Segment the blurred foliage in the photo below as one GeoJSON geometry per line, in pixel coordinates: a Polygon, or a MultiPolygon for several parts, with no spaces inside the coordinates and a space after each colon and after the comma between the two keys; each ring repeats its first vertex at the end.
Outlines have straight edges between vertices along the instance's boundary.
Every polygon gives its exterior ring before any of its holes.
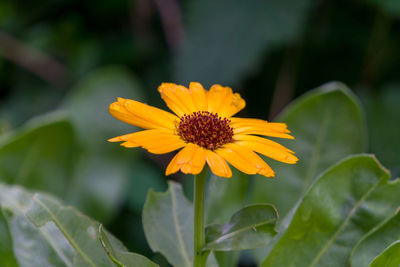
{"type": "MultiPolygon", "coordinates": [[[[107,106],[119,96],[142,101],[165,108],[155,88],[163,81],[179,82],[187,85],[192,79],[208,86],[215,83],[231,86],[247,100],[247,108],[238,115],[245,117],[273,118],[294,98],[329,81],[338,80],[348,85],[361,100],[361,106],[349,107],[349,103],[329,101],[329,113],[336,115],[327,130],[334,135],[344,132],[321,156],[321,162],[304,188],[327,167],[346,154],[371,151],[392,173],[392,177],[400,176],[400,52],[400,1],[392,0],[285,1],[169,0],[162,1],[140,0],[132,1],[124,0],[110,1],[44,0],[37,2],[18,0],[0,2],[0,180],[5,183],[22,185],[29,189],[49,192],[103,223],[133,251],[147,255],[163,266],[168,265],[162,256],[152,253],[145,241],[141,223],[141,214],[147,190],[164,191],[167,187],[163,172],[171,154],[155,157],[137,149],[120,149],[117,145],[106,143],[107,139],[136,129],[114,119],[107,112],[107,106]],[[345,109],[365,109],[365,121],[357,114],[346,116],[345,109]],[[327,157],[339,150],[338,157],[327,157]]],[[[226,223],[235,211],[253,201],[252,191],[260,197],[258,181],[235,176],[236,180],[222,180],[211,176],[209,184],[208,223],[226,223]]],[[[307,132],[300,129],[304,121],[291,118],[286,111],[279,118],[287,119],[288,126],[299,140],[314,140],[314,128],[325,124],[319,115],[315,117],[307,132]]],[[[282,214],[287,213],[297,199],[294,195],[290,203],[280,202],[272,194],[261,199],[275,202],[282,214]]],[[[9,237],[1,235],[7,219],[4,212],[0,214],[0,256],[8,255],[9,251],[1,242],[9,237]]],[[[183,182],[186,195],[191,196],[191,179],[177,174],[171,178],[183,182]]],[[[305,158],[307,150],[294,140],[287,145],[305,158]]],[[[286,166],[276,173],[297,172],[297,167],[307,163],[308,156],[295,167],[286,166]]],[[[303,186],[287,177],[279,177],[289,189],[303,186]]],[[[315,100],[315,105],[326,105],[321,101],[315,100]]],[[[394,244],[389,252],[399,248],[394,244]]],[[[354,95],[346,89],[345,95],[354,95]]],[[[223,254],[216,253],[219,261],[223,254]]],[[[10,265],[15,260],[10,256],[10,265]]]]}

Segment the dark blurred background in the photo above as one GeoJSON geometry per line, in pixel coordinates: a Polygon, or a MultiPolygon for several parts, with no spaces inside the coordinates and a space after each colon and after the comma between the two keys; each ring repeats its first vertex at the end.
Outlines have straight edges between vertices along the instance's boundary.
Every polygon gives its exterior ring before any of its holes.
{"type": "MultiPolygon", "coordinates": [[[[75,186],[61,197],[102,222],[133,251],[144,254],[159,262],[164,262],[161,255],[152,255],[144,240],[140,217],[147,189],[165,190],[166,184],[163,171],[170,155],[155,157],[138,150],[123,150],[118,145],[106,143],[106,139],[130,132],[134,128],[124,125],[107,114],[107,106],[119,96],[136,99],[165,109],[156,88],[162,82],[172,82],[188,85],[191,80],[201,82],[206,88],[215,83],[230,86],[245,98],[247,105],[240,115],[272,120],[291,100],[324,83],[335,80],[345,82],[361,100],[365,113],[369,138],[369,149],[397,177],[400,173],[400,0],[202,0],[100,0],[96,1],[60,0],[27,1],[23,0],[2,0],[0,4],[0,134],[5,136],[16,132],[34,117],[48,113],[64,113],[71,122],[76,146],[70,155],[77,161],[67,168],[76,184],[87,184],[83,187],[75,186]]],[[[184,181],[190,197],[190,183],[178,175],[172,178],[184,181]]]]}

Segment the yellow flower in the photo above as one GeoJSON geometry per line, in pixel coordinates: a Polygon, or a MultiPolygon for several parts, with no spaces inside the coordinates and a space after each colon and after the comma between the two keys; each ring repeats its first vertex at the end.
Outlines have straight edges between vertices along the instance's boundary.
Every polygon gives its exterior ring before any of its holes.
{"type": "Polygon", "coordinates": [[[162,154],[181,149],[170,162],[166,170],[166,176],[181,171],[186,174],[197,174],[201,172],[206,162],[214,174],[221,177],[231,177],[232,173],[227,162],[242,172],[249,174],[260,174],[270,178],[276,174],[265,161],[255,152],[285,163],[293,164],[299,161],[292,151],[275,142],[259,136],[266,136],[293,139],[285,123],[272,123],[257,119],[231,117],[245,107],[245,102],[238,93],[233,93],[231,88],[214,85],[207,92],[200,83],[191,82],[189,88],[171,83],[162,83],[158,90],[167,105],[175,114],[132,100],[120,98],[109,106],[109,111],[113,116],[122,121],[142,128],[146,130],[133,133],[113,138],[108,141],[114,142],[123,141],[122,146],[129,147],[142,147],[151,153],[162,154]]]}

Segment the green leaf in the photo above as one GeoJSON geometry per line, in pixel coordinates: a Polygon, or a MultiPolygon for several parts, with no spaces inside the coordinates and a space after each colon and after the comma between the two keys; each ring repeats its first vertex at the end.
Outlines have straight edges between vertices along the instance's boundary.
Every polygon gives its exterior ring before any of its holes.
{"type": "Polygon", "coordinates": [[[400,240],[396,242],[395,242],[385,249],[380,255],[375,258],[369,266],[370,267],[383,267],[381,266],[390,267],[398,267],[400,264],[400,240]]]}
{"type": "Polygon", "coordinates": [[[64,266],[73,267],[73,250],[69,243],[65,239],[54,224],[49,224],[45,227],[41,229],[36,228],[32,223],[24,214],[30,206],[33,194],[24,190],[18,186],[6,186],[0,182],[0,205],[10,233],[14,256],[18,262],[18,266],[25,267],[33,267],[46,266],[53,267],[64,266]]]}
{"type": "Polygon", "coordinates": [[[30,188],[38,190],[44,190],[62,196],[68,186],[73,166],[75,155],[76,142],[73,129],[66,117],[60,113],[52,113],[34,119],[29,122],[14,134],[10,134],[2,137],[0,141],[0,181],[23,185],[30,188]]]}
{"type": "Polygon", "coordinates": [[[236,250],[253,249],[268,244],[270,241],[276,234],[275,226],[278,219],[278,215],[276,210],[272,205],[266,204],[257,204],[242,208],[231,217],[230,221],[224,224],[217,224],[211,225],[206,228],[206,243],[205,250],[216,250],[225,251],[236,250]]]}
{"type": "Polygon", "coordinates": [[[152,262],[145,257],[139,254],[127,252],[125,247],[117,240],[111,235],[103,231],[102,225],[100,225],[99,230],[101,243],[103,247],[107,254],[114,263],[118,266],[128,266],[134,267],[132,266],[151,267],[157,267],[158,265],[152,262]]]}
{"type": "Polygon", "coordinates": [[[184,196],[180,185],[173,182],[169,182],[169,189],[164,193],[157,193],[150,190],[147,197],[143,211],[143,225],[146,238],[150,246],[153,251],[162,253],[173,266],[182,266],[191,267],[193,258],[193,206],[184,196]]]}
{"type": "MultiPolygon", "coordinates": [[[[233,176],[229,179],[218,177],[213,174],[211,174],[208,182],[206,196],[206,222],[209,224],[223,223],[229,220],[233,214],[245,205],[248,201],[249,176],[233,168],[233,176]]],[[[235,251],[216,251],[215,256],[220,266],[236,266],[239,258],[239,252],[235,251]]]]}
{"type": "Polygon", "coordinates": [[[366,2],[375,5],[390,14],[396,17],[399,17],[400,15],[400,3],[396,0],[363,0],[366,2]]]}
{"type": "Polygon", "coordinates": [[[7,267],[17,267],[18,265],[13,252],[13,244],[10,231],[8,226],[7,221],[3,213],[7,213],[9,211],[2,209],[0,209],[0,257],[2,266],[7,267]]]}
{"type": "Polygon", "coordinates": [[[184,82],[191,81],[200,81],[207,84],[213,83],[230,84],[236,83],[252,69],[260,63],[262,59],[260,55],[282,43],[289,43],[294,40],[300,35],[302,28],[302,23],[306,18],[308,12],[312,6],[313,1],[277,0],[248,2],[239,0],[204,0],[202,1],[190,1],[184,14],[184,20],[188,22],[185,28],[187,35],[184,44],[175,61],[174,75],[176,80],[184,82]]]}
{"type": "Polygon", "coordinates": [[[108,109],[109,105],[120,97],[143,100],[142,88],[136,78],[125,67],[109,66],[93,71],[72,88],[65,100],[63,108],[68,113],[75,128],[81,145],[79,153],[76,157],[77,163],[73,177],[73,183],[68,193],[67,200],[88,214],[104,222],[108,222],[117,212],[119,206],[128,192],[129,179],[132,175],[132,159],[136,154],[138,150],[121,148],[118,144],[106,142],[110,138],[136,131],[137,128],[116,119],[109,114],[108,109]],[[92,186],[96,183],[100,186],[92,186]]]}
{"type": "Polygon", "coordinates": [[[360,107],[357,100],[345,85],[338,83],[329,83],[307,93],[295,101],[278,117],[277,121],[285,122],[296,140],[277,140],[282,144],[296,152],[299,162],[294,165],[289,165],[272,161],[267,159],[276,173],[276,177],[271,180],[257,175],[255,182],[253,203],[272,203],[277,209],[282,219],[305,192],[313,181],[321,172],[347,155],[363,152],[365,145],[365,139],[364,122],[360,107]]]}
{"type": "Polygon", "coordinates": [[[347,266],[351,251],[361,237],[394,212],[400,204],[400,180],[389,181],[389,174],[372,155],[358,155],[349,157],[335,165],[319,177],[301,200],[287,229],[279,239],[261,266],[294,266],[298,267],[307,266],[347,266]]]}
{"type": "Polygon", "coordinates": [[[124,200],[126,194],[129,192],[127,187],[131,173],[128,158],[119,158],[112,154],[106,153],[99,153],[95,154],[82,152],[76,165],[71,184],[66,195],[66,201],[81,210],[85,213],[103,222],[108,222],[118,212],[118,208],[124,200]]]}
{"type": "Polygon", "coordinates": [[[110,266],[111,262],[101,245],[97,231],[98,227],[98,223],[79,213],[71,207],[64,207],[55,199],[39,194],[35,194],[32,198],[32,204],[26,212],[27,217],[33,222],[36,227],[40,229],[47,226],[50,223],[55,225],[72,247],[74,251],[74,262],[80,266],[110,266]]]}
{"type": "Polygon", "coordinates": [[[400,240],[400,211],[398,213],[391,217],[379,226],[370,231],[369,233],[364,236],[353,250],[351,256],[351,263],[353,267],[359,267],[368,266],[374,258],[376,256],[381,253],[384,249],[394,242],[400,240]]]}
{"type": "MultiPolygon", "coordinates": [[[[103,266],[108,267],[113,265],[101,244],[99,235],[97,231],[99,224],[71,207],[64,206],[56,199],[50,196],[42,194],[33,194],[17,186],[7,186],[0,183],[0,203],[3,217],[0,216],[0,226],[6,221],[9,231],[11,239],[8,243],[13,242],[13,252],[18,262],[18,266],[27,267],[38,267],[47,266],[51,267],[66,266],[72,267],[103,266]]],[[[131,263],[133,259],[124,246],[114,237],[110,234],[106,233],[112,247],[122,255],[123,260],[129,259],[131,263]]],[[[144,262],[143,258],[139,256],[139,263],[144,262]]]]}
{"type": "Polygon", "coordinates": [[[156,168],[151,164],[143,160],[137,160],[133,163],[131,163],[134,170],[128,186],[130,194],[128,196],[128,205],[139,214],[141,214],[146,198],[147,193],[150,188],[156,191],[161,191],[166,190],[167,184],[164,173],[158,168],[156,168]]]}
{"type": "Polygon", "coordinates": [[[217,266],[224,267],[234,266],[238,266],[238,262],[240,257],[240,251],[214,251],[214,254],[218,264],[217,266]]]}
{"type": "MultiPolygon", "coordinates": [[[[192,267],[193,255],[193,206],[184,195],[180,184],[169,181],[169,186],[167,191],[163,193],[155,192],[152,190],[149,191],[145,204],[142,217],[144,230],[146,238],[151,249],[155,252],[160,252],[167,258],[168,262],[174,266],[181,267],[192,267]]],[[[212,254],[208,257],[207,266],[217,266],[212,254]]]]}
{"type": "Polygon", "coordinates": [[[93,71],[72,88],[64,103],[63,108],[68,112],[75,127],[79,138],[83,144],[93,150],[105,150],[110,149],[111,145],[106,142],[107,139],[129,132],[136,128],[120,121],[111,116],[108,111],[109,105],[120,97],[134,99],[139,101],[143,100],[142,88],[137,80],[126,68],[117,66],[108,66],[93,71]]]}
{"type": "Polygon", "coordinates": [[[392,176],[396,177],[400,177],[400,162],[398,154],[400,150],[400,123],[400,104],[400,84],[391,84],[373,92],[360,94],[360,96],[366,111],[369,141],[369,151],[377,155],[377,156],[384,165],[391,170],[392,176]],[[390,129],[390,130],[383,131],[380,129],[390,129]]]}
{"type": "Polygon", "coordinates": [[[245,205],[248,201],[247,197],[249,182],[249,176],[234,169],[232,177],[228,179],[215,176],[214,174],[211,174],[208,182],[206,197],[206,220],[208,224],[222,223],[228,221],[232,215],[234,213],[245,205]]]}

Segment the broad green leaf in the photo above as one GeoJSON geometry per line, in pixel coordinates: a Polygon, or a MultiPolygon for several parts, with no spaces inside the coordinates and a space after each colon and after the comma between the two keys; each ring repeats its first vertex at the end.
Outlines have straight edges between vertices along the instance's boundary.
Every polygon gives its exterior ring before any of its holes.
{"type": "Polygon", "coordinates": [[[277,234],[275,228],[278,218],[277,210],[272,205],[266,204],[257,204],[245,207],[237,212],[231,217],[230,221],[224,224],[216,224],[207,226],[206,231],[206,243],[205,250],[216,250],[225,251],[236,250],[253,249],[268,244],[272,238],[277,234]]]}
{"type": "Polygon", "coordinates": [[[211,173],[208,183],[206,196],[206,220],[208,224],[223,223],[229,220],[231,216],[248,202],[247,196],[249,183],[249,176],[236,170],[233,170],[232,178],[229,179],[218,177],[211,173]]]}
{"type": "MultiPolygon", "coordinates": [[[[13,252],[13,244],[10,231],[8,226],[7,221],[4,215],[4,213],[9,212],[6,210],[0,209],[0,252],[1,266],[8,267],[17,267],[18,265],[13,252]]],[[[0,207],[1,209],[1,204],[0,207]]]]}
{"type": "MultiPolygon", "coordinates": [[[[52,267],[67,266],[72,267],[103,266],[107,267],[112,266],[112,262],[103,248],[101,244],[99,235],[97,231],[99,224],[71,207],[64,206],[56,199],[48,195],[31,193],[17,186],[7,186],[0,183],[0,205],[3,217],[0,216],[0,223],[6,222],[8,227],[11,239],[14,255],[18,262],[18,266],[27,267],[40,267],[47,266],[52,267]]],[[[125,247],[114,237],[107,233],[111,245],[123,255],[129,254],[125,247]]],[[[141,258],[139,263],[143,262],[143,258],[141,258]]]]}
{"type": "MultiPolygon", "coordinates": [[[[56,199],[48,195],[31,193],[17,186],[6,186],[0,183],[0,205],[7,223],[13,244],[13,252],[19,266],[26,267],[38,267],[47,266],[52,267],[67,266],[71,267],[102,266],[113,266],[111,261],[101,245],[100,237],[97,231],[100,224],[77,211],[72,207],[64,206],[56,199]]],[[[121,242],[111,235],[106,232],[111,245],[123,255],[128,252],[121,242]]],[[[144,262],[141,257],[139,262],[144,262]]]]}
{"type": "Polygon", "coordinates": [[[87,217],[79,213],[71,207],[64,207],[55,199],[39,194],[35,194],[32,198],[32,203],[26,212],[27,217],[32,221],[37,228],[42,229],[50,225],[54,224],[72,247],[74,251],[74,263],[78,266],[112,266],[112,263],[103,249],[101,245],[97,231],[99,224],[87,217]]]}
{"type": "Polygon", "coordinates": [[[142,255],[130,252],[127,252],[125,247],[117,240],[111,235],[104,231],[101,224],[99,228],[100,238],[103,247],[107,254],[114,263],[118,266],[135,267],[133,266],[148,267],[157,267],[158,265],[152,262],[142,255]]]}
{"type": "MultiPolygon", "coordinates": [[[[173,266],[180,267],[192,267],[193,255],[193,206],[184,195],[180,184],[170,181],[168,190],[163,193],[155,192],[152,190],[149,191],[145,204],[142,217],[143,221],[143,226],[146,238],[150,247],[153,251],[162,253],[173,266]]],[[[208,259],[207,266],[216,266],[215,259],[211,254],[208,259]]]]}
{"type": "Polygon", "coordinates": [[[395,242],[388,247],[379,255],[375,258],[369,266],[370,267],[396,267],[400,266],[400,240],[395,242]]]}
{"type": "Polygon", "coordinates": [[[19,184],[29,188],[51,192],[60,196],[64,195],[65,188],[69,185],[75,154],[76,143],[73,129],[66,117],[62,114],[52,113],[33,119],[15,133],[2,136],[0,143],[0,181],[8,183],[19,184]]]}
{"type": "Polygon", "coordinates": [[[391,217],[378,227],[377,227],[372,230],[366,235],[364,236],[353,250],[351,256],[351,261],[352,267],[359,267],[368,266],[374,258],[376,256],[381,253],[384,249],[394,242],[400,240],[400,211],[398,213],[391,217]]]}
{"type": "Polygon", "coordinates": [[[151,190],[149,191],[143,211],[143,225],[146,238],[150,246],[153,251],[162,253],[173,266],[184,267],[191,267],[193,258],[193,206],[184,196],[180,185],[173,182],[169,182],[169,189],[164,193],[157,193],[151,190]]]}
{"type": "Polygon", "coordinates": [[[249,2],[240,0],[205,0],[201,1],[190,1],[186,8],[184,20],[188,23],[185,28],[187,34],[185,42],[175,61],[174,75],[176,80],[183,82],[192,81],[199,81],[208,85],[216,83],[227,84],[237,83],[240,79],[261,62],[263,53],[267,52],[281,43],[289,43],[294,40],[300,35],[302,28],[302,23],[306,18],[308,12],[312,6],[313,1],[280,0],[260,1],[249,2]]]}
{"type": "Polygon", "coordinates": [[[33,194],[24,190],[18,186],[6,186],[0,182],[0,205],[7,223],[12,244],[14,256],[18,262],[18,266],[25,267],[38,267],[44,266],[53,267],[64,266],[73,267],[73,251],[71,246],[63,237],[54,224],[50,224],[41,229],[36,228],[32,223],[24,214],[29,207],[33,194]]]}
{"type": "Polygon", "coordinates": [[[364,152],[365,136],[363,117],[357,100],[346,86],[339,83],[329,83],[307,93],[295,101],[278,117],[277,121],[285,122],[296,140],[287,140],[281,139],[277,141],[296,152],[299,162],[294,165],[274,162],[267,158],[267,162],[271,164],[276,173],[276,177],[271,180],[257,175],[255,182],[253,203],[272,203],[277,209],[282,219],[298,200],[306,191],[315,178],[324,170],[344,157],[351,154],[364,152]]]}
{"type": "Polygon", "coordinates": [[[359,239],[386,218],[395,212],[400,204],[400,180],[389,181],[389,174],[372,155],[359,155],[349,157],[335,165],[319,177],[301,200],[287,229],[276,243],[261,266],[294,266],[298,267],[307,266],[320,266],[329,267],[345,266],[349,263],[351,250],[356,244],[359,239]]]}

